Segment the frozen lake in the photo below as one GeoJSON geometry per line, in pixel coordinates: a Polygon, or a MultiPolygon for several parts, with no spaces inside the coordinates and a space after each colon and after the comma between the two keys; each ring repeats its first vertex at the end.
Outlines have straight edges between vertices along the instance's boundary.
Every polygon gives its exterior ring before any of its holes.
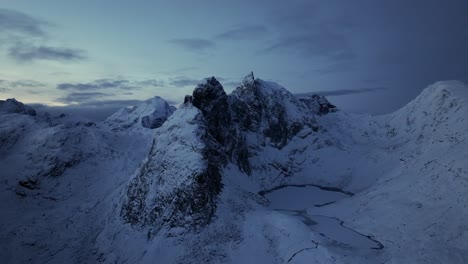
{"type": "Polygon", "coordinates": [[[324,238],[321,243],[342,248],[361,249],[382,249],[383,245],[372,238],[347,227],[345,222],[339,219],[332,217],[320,215],[310,215],[306,212],[308,208],[326,206],[337,201],[348,198],[351,194],[336,188],[329,188],[312,185],[291,185],[289,186],[282,186],[275,189],[262,192],[262,195],[270,201],[269,208],[298,218],[314,232],[324,238]]]}
{"type": "Polygon", "coordinates": [[[336,190],[332,191],[312,185],[289,185],[273,190],[265,192],[263,196],[271,202],[270,207],[274,209],[301,210],[315,206],[321,206],[332,203],[350,196],[348,194],[336,190]]]}

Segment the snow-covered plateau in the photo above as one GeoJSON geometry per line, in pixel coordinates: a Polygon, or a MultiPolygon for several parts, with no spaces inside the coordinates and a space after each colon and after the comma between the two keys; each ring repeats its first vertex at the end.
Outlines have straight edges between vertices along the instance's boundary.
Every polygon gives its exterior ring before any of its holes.
{"type": "Polygon", "coordinates": [[[346,113],[333,105],[324,97],[316,95],[294,95],[278,84],[261,80],[249,74],[231,94],[226,94],[220,83],[213,76],[200,83],[176,110],[163,99],[156,97],[133,107],[122,109],[102,122],[76,121],[39,112],[13,99],[0,102],[0,263],[309,263],[468,263],[468,86],[456,81],[438,82],[428,87],[412,101],[396,112],[379,116],[346,113]]]}

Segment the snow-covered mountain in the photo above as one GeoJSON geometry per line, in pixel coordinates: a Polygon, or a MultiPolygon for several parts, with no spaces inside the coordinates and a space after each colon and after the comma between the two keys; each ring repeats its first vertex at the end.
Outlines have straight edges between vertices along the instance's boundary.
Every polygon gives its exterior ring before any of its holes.
{"type": "Polygon", "coordinates": [[[221,84],[212,76],[199,85],[176,111],[158,97],[133,108],[122,109],[102,123],[78,123],[57,125],[28,111],[8,110],[0,114],[0,156],[2,215],[0,222],[0,257],[8,263],[342,263],[466,263],[468,259],[467,219],[468,189],[468,154],[466,138],[468,127],[468,86],[456,81],[434,83],[400,111],[382,116],[349,114],[339,110],[321,96],[298,97],[277,84],[254,78],[253,72],[230,94],[226,94],[221,84]]]}
{"type": "Polygon", "coordinates": [[[124,108],[121,109],[106,119],[104,122],[114,130],[133,128],[148,128],[152,129],[160,127],[175,110],[175,107],[169,105],[165,100],[160,97],[156,96],[137,105],[124,108]]]}
{"type": "Polygon", "coordinates": [[[8,99],[4,101],[0,101],[0,113],[12,113],[25,114],[35,116],[36,114],[35,110],[33,108],[23,104],[15,99],[8,99]]]}

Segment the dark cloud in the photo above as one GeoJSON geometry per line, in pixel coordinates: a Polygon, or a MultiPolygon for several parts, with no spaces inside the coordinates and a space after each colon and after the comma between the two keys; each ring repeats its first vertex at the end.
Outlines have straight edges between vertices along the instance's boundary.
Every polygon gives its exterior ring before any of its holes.
{"type": "Polygon", "coordinates": [[[134,82],[137,84],[141,86],[161,87],[165,85],[165,82],[161,80],[151,79],[147,79],[149,80],[145,80],[134,82]]]}
{"type": "Polygon", "coordinates": [[[109,108],[113,108],[117,109],[125,107],[132,106],[136,105],[142,102],[141,100],[90,100],[92,101],[84,102],[78,105],[81,107],[92,108],[102,108],[100,107],[109,108]]]}
{"type": "Polygon", "coordinates": [[[19,62],[29,62],[39,60],[68,61],[78,61],[86,58],[85,51],[78,49],[56,46],[51,46],[47,44],[49,37],[47,30],[48,22],[42,20],[17,11],[6,9],[0,9],[0,47],[5,49],[10,57],[19,62]]]}
{"type": "Polygon", "coordinates": [[[62,90],[71,90],[82,91],[97,90],[113,88],[124,89],[128,89],[129,81],[127,80],[108,80],[100,79],[102,80],[97,80],[91,83],[61,83],[57,85],[57,89],[62,90]]]}
{"type": "Polygon", "coordinates": [[[30,94],[38,95],[41,94],[45,93],[45,91],[36,90],[32,90],[30,89],[25,91],[28,92],[30,94]]]}
{"type": "MultiPolygon", "coordinates": [[[[95,96],[90,96],[87,101],[77,104],[65,106],[49,106],[41,104],[30,104],[36,111],[43,112],[47,112],[53,116],[58,116],[63,113],[64,113],[71,118],[80,119],[84,119],[92,121],[100,121],[104,120],[118,110],[125,107],[133,106],[139,104],[143,102],[142,100],[100,100],[95,96]]],[[[176,104],[176,102],[168,101],[168,103],[172,105],[176,104]]]]}
{"type": "MultiPolygon", "coordinates": [[[[143,102],[143,100],[135,100],[131,99],[131,100],[93,100],[79,104],[79,106],[86,107],[93,107],[97,108],[102,107],[122,108],[124,107],[133,106],[143,102]]],[[[177,102],[166,100],[168,103],[172,105],[177,103],[177,102]]]]}
{"type": "Polygon", "coordinates": [[[29,88],[44,87],[45,85],[46,84],[37,81],[31,80],[19,80],[15,81],[9,82],[9,85],[13,87],[31,87],[29,88]]]}
{"type": "Polygon", "coordinates": [[[60,47],[41,46],[35,47],[29,45],[23,46],[23,44],[17,44],[9,49],[9,56],[20,62],[28,62],[36,60],[44,60],[67,61],[72,61],[83,60],[86,58],[85,53],[83,50],[60,47]]]}
{"type": "MultiPolygon", "coordinates": [[[[118,110],[122,108],[136,105],[144,102],[140,100],[97,100],[96,97],[91,96],[88,101],[77,104],[66,106],[49,106],[41,104],[30,104],[36,111],[43,112],[47,112],[53,116],[58,116],[63,113],[64,113],[72,118],[80,119],[84,119],[92,121],[100,121],[104,120],[118,110]]],[[[176,104],[176,102],[168,101],[168,103],[172,105],[176,104]]]]}
{"type": "Polygon", "coordinates": [[[327,65],[315,70],[315,72],[316,72],[323,75],[324,74],[335,74],[339,73],[344,72],[353,68],[353,63],[350,61],[346,60],[338,61],[340,60],[330,63],[332,64],[327,65]]]}
{"type": "Polygon", "coordinates": [[[264,26],[258,25],[248,25],[246,26],[238,27],[224,32],[215,36],[215,38],[220,39],[227,40],[248,39],[250,39],[258,37],[263,36],[267,33],[268,33],[268,29],[264,26]]]}
{"type": "Polygon", "coordinates": [[[108,97],[114,95],[112,94],[97,92],[83,92],[79,93],[77,92],[73,92],[68,94],[63,97],[57,99],[56,101],[59,102],[67,104],[82,104],[90,102],[97,101],[102,98],[108,97]]]}
{"type": "Polygon", "coordinates": [[[341,96],[345,95],[358,94],[374,92],[389,89],[385,87],[375,87],[373,88],[352,89],[331,90],[329,91],[314,91],[314,92],[295,94],[298,96],[316,94],[324,96],[341,96]]]}
{"type": "MultiPolygon", "coordinates": [[[[186,76],[180,76],[169,79],[169,85],[182,88],[187,87],[195,87],[199,84],[203,82],[203,79],[193,78],[186,76]]],[[[241,83],[241,79],[239,78],[233,78],[215,77],[222,85],[228,87],[237,86],[241,83]]]]}
{"type": "Polygon", "coordinates": [[[289,36],[283,36],[263,51],[268,52],[279,52],[284,51],[297,53],[297,55],[305,55],[309,57],[317,56],[318,57],[324,57],[333,61],[340,61],[353,59],[355,55],[353,51],[348,44],[344,36],[342,35],[331,32],[320,32],[318,33],[313,33],[301,35],[289,36]]]}
{"type": "MultiPolygon", "coordinates": [[[[36,88],[45,87],[45,84],[37,81],[31,80],[20,80],[12,81],[4,80],[0,80],[0,92],[4,92],[11,91],[14,87],[15,89],[20,88],[36,88]]],[[[32,90],[27,90],[28,92],[33,93],[38,93],[38,91],[32,90]]]]}
{"type": "Polygon", "coordinates": [[[182,67],[170,70],[166,70],[160,71],[161,74],[168,75],[176,75],[185,74],[187,72],[196,71],[194,70],[199,70],[199,67],[193,66],[189,66],[191,67],[182,67]]]}
{"type": "Polygon", "coordinates": [[[153,79],[134,81],[123,79],[99,79],[89,83],[61,83],[57,85],[57,89],[62,90],[87,91],[95,90],[112,89],[118,89],[129,90],[138,89],[144,87],[157,87],[164,86],[164,82],[160,80],[153,79]]]}
{"type": "Polygon", "coordinates": [[[227,86],[227,87],[231,86],[232,87],[236,87],[240,85],[241,81],[227,80],[229,81],[223,81],[222,84],[223,86],[227,86]]]}
{"type": "Polygon", "coordinates": [[[169,80],[169,84],[176,87],[195,86],[201,83],[202,81],[201,79],[197,79],[183,76],[178,76],[180,77],[176,77],[169,80]]]}
{"type": "Polygon", "coordinates": [[[217,80],[225,87],[235,87],[241,84],[241,79],[239,78],[232,78],[216,77],[217,80]]]}
{"type": "Polygon", "coordinates": [[[331,14],[323,8],[324,4],[314,1],[293,1],[294,4],[289,3],[279,4],[272,9],[271,18],[272,29],[276,30],[276,37],[261,50],[261,53],[274,54],[282,53],[285,54],[291,54],[312,62],[315,64],[331,65],[333,66],[324,66],[323,71],[332,71],[333,69],[348,70],[350,66],[357,56],[357,54],[350,42],[349,34],[355,26],[351,18],[342,12],[336,7],[331,14]]]}
{"type": "Polygon", "coordinates": [[[63,113],[67,115],[69,119],[74,120],[72,119],[95,121],[100,121],[104,120],[111,115],[121,108],[137,104],[142,101],[134,100],[113,100],[109,101],[103,100],[105,101],[95,101],[89,102],[85,105],[81,104],[66,106],[50,106],[39,104],[30,104],[34,109],[40,113],[46,112],[53,116],[58,116],[63,113]]]}
{"type": "Polygon", "coordinates": [[[23,13],[12,10],[0,8],[0,33],[7,33],[22,34],[32,36],[38,36],[42,37],[46,35],[44,28],[48,23],[39,19],[35,18],[23,13]]]}
{"type": "Polygon", "coordinates": [[[215,42],[212,41],[207,39],[197,38],[179,38],[177,39],[173,39],[168,41],[173,44],[174,44],[183,48],[189,51],[196,52],[203,52],[212,49],[214,49],[216,46],[215,42]]]}
{"type": "Polygon", "coordinates": [[[133,90],[139,89],[145,87],[158,87],[164,84],[161,80],[152,79],[140,80],[136,81],[124,79],[99,79],[89,83],[61,83],[57,85],[57,89],[70,92],[69,93],[55,101],[67,104],[79,105],[83,107],[96,107],[100,106],[113,107],[130,102],[138,102],[135,100],[114,101],[105,98],[111,98],[117,95],[133,95],[132,89],[133,90]]]}
{"type": "Polygon", "coordinates": [[[61,71],[56,71],[58,72],[53,72],[48,75],[55,76],[64,76],[69,75],[72,73],[61,71]]]}

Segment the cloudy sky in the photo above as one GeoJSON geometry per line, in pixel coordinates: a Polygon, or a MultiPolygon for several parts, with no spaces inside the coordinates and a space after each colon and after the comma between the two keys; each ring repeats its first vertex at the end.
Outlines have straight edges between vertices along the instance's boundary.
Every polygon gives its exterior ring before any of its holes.
{"type": "Polygon", "coordinates": [[[185,94],[189,94],[200,79],[210,76],[218,77],[227,90],[232,90],[241,78],[252,70],[258,78],[276,81],[295,93],[317,92],[326,95],[341,108],[352,111],[382,113],[393,111],[409,101],[426,86],[438,80],[458,79],[468,83],[468,0],[342,0],[312,1],[241,0],[236,1],[212,0],[195,1],[91,0],[72,1],[54,0],[0,0],[0,99],[15,97],[23,102],[56,105],[93,106],[98,105],[119,106],[158,95],[174,103],[180,102],[185,94]]]}

